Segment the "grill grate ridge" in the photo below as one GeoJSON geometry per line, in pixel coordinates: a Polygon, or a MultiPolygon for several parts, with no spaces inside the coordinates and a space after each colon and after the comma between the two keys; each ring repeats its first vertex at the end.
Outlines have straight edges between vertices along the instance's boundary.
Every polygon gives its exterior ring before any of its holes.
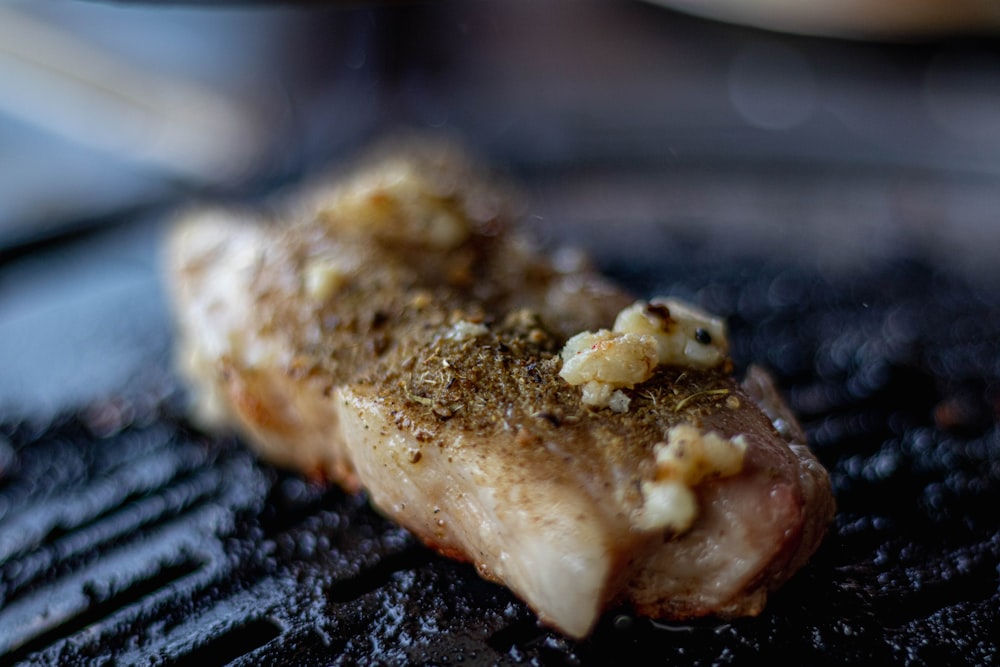
{"type": "Polygon", "coordinates": [[[26,605],[39,612],[59,590],[78,601],[89,592],[95,603],[65,612],[48,603],[57,621],[0,650],[0,661],[10,664],[186,664],[221,651],[237,665],[451,663],[598,665],[627,658],[638,665],[652,646],[656,664],[707,666],[766,659],[807,664],[1000,665],[995,631],[1000,625],[1000,523],[995,516],[1000,490],[1000,297],[906,261],[848,277],[824,277],[783,265],[727,258],[723,272],[716,256],[683,248],[662,253],[658,265],[618,272],[644,292],[684,295],[729,316],[736,359],[762,359],[775,373],[833,478],[841,512],[817,556],[754,619],[668,624],[632,617],[623,609],[608,613],[590,639],[573,643],[538,625],[531,613],[505,590],[481,580],[472,567],[439,559],[354,497],[260,463],[231,439],[205,440],[166,413],[148,425],[125,425],[113,433],[87,427],[86,418],[65,417],[50,426],[0,424],[11,464],[0,487],[0,536],[36,501],[62,518],[7,543],[0,568],[5,604],[0,610],[0,628],[26,605]],[[122,478],[125,490],[102,492],[107,506],[61,509],[91,485],[122,478]],[[134,565],[113,574],[109,564],[126,555],[134,565]],[[62,469],[38,458],[63,456],[62,469]],[[135,466],[149,466],[146,476],[129,477],[135,466]],[[49,471],[53,478],[33,483],[31,477],[49,471]]]}

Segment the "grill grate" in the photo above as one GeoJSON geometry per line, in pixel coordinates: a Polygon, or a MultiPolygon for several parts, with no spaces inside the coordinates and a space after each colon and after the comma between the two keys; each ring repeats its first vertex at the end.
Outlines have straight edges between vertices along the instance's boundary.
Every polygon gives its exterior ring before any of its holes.
{"type": "Polygon", "coordinates": [[[373,512],[362,499],[259,463],[234,440],[207,438],[187,429],[169,402],[117,425],[100,406],[43,426],[6,423],[0,432],[0,664],[335,665],[386,663],[601,664],[654,647],[657,664],[723,665],[767,657],[805,664],[998,664],[1000,525],[995,508],[1000,505],[1000,304],[995,296],[910,263],[891,264],[874,273],[831,279],[800,268],[742,260],[719,264],[708,249],[676,248],[655,265],[619,271],[623,279],[645,293],[669,291],[730,315],[736,359],[756,359],[775,371],[834,481],[840,509],[834,528],[815,558],[755,619],[664,624],[611,612],[588,641],[572,642],[536,625],[533,615],[506,591],[479,579],[470,567],[442,560],[373,512]]]}

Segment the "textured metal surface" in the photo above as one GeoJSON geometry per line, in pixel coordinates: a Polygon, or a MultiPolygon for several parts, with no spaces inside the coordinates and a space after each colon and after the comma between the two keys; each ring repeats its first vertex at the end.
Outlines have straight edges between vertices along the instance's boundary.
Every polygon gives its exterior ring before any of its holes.
{"type": "MultiPolygon", "coordinates": [[[[574,2],[550,3],[432,3],[352,10],[346,45],[326,34],[330,24],[318,21],[288,65],[318,73],[333,88],[305,86],[302,111],[289,117],[301,138],[287,149],[323,161],[367,132],[401,122],[457,130],[524,178],[535,195],[543,228],[554,239],[590,245],[602,263],[639,292],[683,295],[729,317],[738,362],[759,361],[774,371],[833,478],[840,511],[823,548],[755,620],[666,625],[612,610],[587,641],[573,643],[537,625],[533,615],[504,589],[479,580],[472,568],[435,557],[356,498],[260,463],[235,440],[208,438],[185,425],[166,362],[170,328],[156,270],[158,225],[148,221],[0,254],[0,665],[97,665],[610,664],[730,665],[770,659],[785,664],[1000,665],[1000,432],[1000,299],[996,291],[998,178],[997,44],[968,42],[897,46],[805,40],[702,23],[637,3],[574,2]],[[938,272],[943,265],[977,282],[971,286],[938,272]],[[924,258],[913,263],[891,259],[900,250],[924,258]]],[[[56,178],[37,178],[15,189],[23,196],[39,192],[49,217],[89,215],[81,200],[53,209],[75,179],[60,159],[56,178]]],[[[54,2],[74,14],[115,13],[116,8],[54,2]]],[[[233,67],[260,79],[261,67],[239,58],[233,67]]],[[[137,30],[111,32],[135,40],[137,30]]]]}
{"type": "Polygon", "coordinates": [[[991,291],[973,289],[914,263],[890,263],[870,272],[832,279],[810,270],[748,260],[719,263],[707,247],[664,244],[655,264],[634,265],[605,257],[606,266],[641,292],[669,292],[694,299],[730,317],[737,360],[758,360],[775,371],[833,478],[840,510],[831,533],[814,560],[773,599],[761,617],[724,623],[663,624],[612,611],[590,639],[575,644],[537,625],[532,614],[505,590],[480,580],[471,567],[443,560],[420,547],[408,534],[377,516],[364,501],[259,463],[238,442],[202,436],[185,426],[174,398],[143,401],[133,388],[131,398],[100,402],[49,423],[7,420],[0,432],[0,664],[305,664],[606,664],[611,659],[689,665],[728,665],[769,658],[799,664],[985,665],[998,663],[1000,528],[995,509],[1000,501],[1000,301],[991,291]]]}

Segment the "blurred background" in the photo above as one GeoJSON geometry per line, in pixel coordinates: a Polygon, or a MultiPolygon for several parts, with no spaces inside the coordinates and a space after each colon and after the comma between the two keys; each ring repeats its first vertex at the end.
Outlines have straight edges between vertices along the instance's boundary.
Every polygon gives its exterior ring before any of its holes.
{"type": "Polygon", "coordinates": [[[904,256],[984,285],[998,282],[1000,187],[1000,50],[993,34],[998,10],[986,3],[911,2],[911,12],[878,13],[905,3],[837,3],[841,13],[795,16],[779,3],[760,3],[776,13],[746,14],[747,3],[676,4],[753,25],[728,24],[651,3],[586,0],[469,0],[415,3],[193,4],[71,2],[67,0],[12,0],[0,8],[0,415],[51,412],[156,376],[169,343],[169,323],[157,273],[158,240],[172,211],[200,200],[254,201],[341,162],[375,139],[405,127],[456,135],[526,186],[532,222],[547,240],[590,247],[607,263],[654,262],[663,243],[709,244],[720,256],[758,254],[834,275],[904,256]]]}

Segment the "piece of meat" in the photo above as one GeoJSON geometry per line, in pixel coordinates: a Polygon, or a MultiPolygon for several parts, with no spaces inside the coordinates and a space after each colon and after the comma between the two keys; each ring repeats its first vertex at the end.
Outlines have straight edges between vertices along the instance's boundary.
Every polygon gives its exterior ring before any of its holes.
{"type": "Polygon", "coordinates": [[[634,302],[632,297],[575,261],[548,259],[510,229],[511,209],[459,152],[425,147],[377,162],[333,187],[306,193],[285,220],[264,220],[234,211],[202,211],[187,215],[172,235],[167,265],[178,322],[180,366],[194,386],[196,414],[206,425],[237,427],[269,460],[335,481],[353,492],[365,487],[374,505],[444,555],[473,562],[483,576],[505,584],[528,603],[543,621],[574,637],[584,637],[607,605],[629,602],[639,613],[668,618],[757,614],[769,592],[786,580],[815,551],[834,512],[828,477],[806,448],[804,436],[762,371],[753,370],[742,387],[732,376],[721,322],[675,301],[634,302]]]}

